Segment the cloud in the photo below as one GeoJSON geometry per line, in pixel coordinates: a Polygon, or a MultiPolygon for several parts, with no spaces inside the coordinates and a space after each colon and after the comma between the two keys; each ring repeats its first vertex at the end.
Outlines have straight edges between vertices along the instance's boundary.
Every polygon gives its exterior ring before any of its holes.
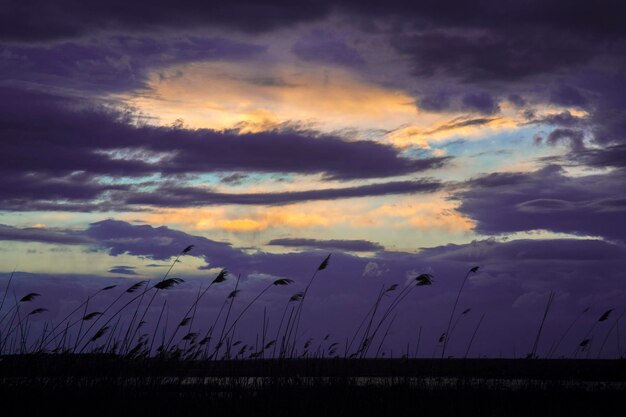
{"type": "Polygon", "coordinates": [[[531,31],[521,30],[503,30],[497,26],[490,31],[488,23],[484,30],[477,35],[468,30],[464,33],[448,33],[436,30],[414,35],[399,35],[391,41],[395,49],[409,58],[413,66],[414,74],[420,77],[446,76],[466,82],[484,82],[488,80],[511,81],[523,79],[536,75],[553,72],[559,69],[587,62],[593,54],[599,52],[592,50],[594,45],[569,35],[545,29],[531,31]]]}
{"type": "Polygon", "coordinates": [[[109,273],[127,275],[138,275],[134,267],[131,266],[119,265],[108,270],[109,273]]]}
{"type": "Polygon", "coordinates": [[[575,116],[569,111],[565,111],[555,114],[550,114],[539,117],[532,116],[528,123],[533,124],[540,124],[551,125],[570,128],[578,127],[582,127],[588,124],[588,119],[584,117],[575,116]]]}
{"type": "MultiPolygon", "coordinates": [[[[395,147],[375,142],[360,140],[350,141],[334,136],[302,131],[280,130],[243,134],[237,132],[161,127],[139,123],[134,114],[95,108],[87,102],[46,94],[3,87],[0,96],[0,132],[7,140],[2,148],[8,162],[0,167],[3,205],[16,209],[41,209],[53,201],[68,206],[79,201],[90,204],[112,202],[107,192],[115,192],[123,196],[132,185],[100,180],[103,175],[115,179],[130,177],[137,179],[157,174],[163,177],[199,174],[238,172],[242,174],[253,172],[290,173],[307,175],[322,174],[326,179],[347,180],[399,176],[442,167],[449,157],[415,158],[404,157],[395,147]]],[[[285,195],[284,202],[290,199],[341,198],[342,193],[351,196],[367,195],[367,189],[379,195],[396,192],[400,188],[419,190],[420,184],[391,183],[385,192],[383,186],[368,186],[342,191],[325,191],[285,195]]],[[[189,188],[179,182],[181,193],[196,194],[206,199],[220,199],[220,195],[212,196],[203,191],[189,188]]],[[[225,200],[275,199],[275,196],[226,196],[225,200]]]]}
{"type": "Polygon", "coordinates": [[[616,168],[622,168],[626,167],[626,144],[610,146],[605,148],[601,148],[578,150],[567,155],[567,158],[592,167],[603,168],[611,167],[616,168]]]}
{"type": "Polygon", "coordinates": [[[528,103],[518,94],[510,94],[507,98],[509,102],[511,102],[514,106],[519,107],[523,107],[528,103]]]}
{"type": "Polygon", "coordinates": [[[584,134],[582,131],[569,129],[556,129],[551,132],[546,139],[548,144],[555,145],[561,142],[568,143],[571,148],[575,151],[579,150],[583,150],[585,148],[584,139],[584,134]]]}
{"type": "Polygon", "coordinates": [[[43,0],[36,0],[25,3],[13,0],[7,3],[0,16],[0,35],[5,39],[28,41],[77,37],[96,32],[116,30],[124,32],[139,32],[160,29],[176,30],[212,26],[239,31],[256,32],[293,26],[299,23],[321,20],[335,10],[356,19],[377,19],[393,17],[402,22],[420,23],[424,26],[473,27],[484,26],[506,30],[512,27],[526,27],[533,28],[550,26],[560,30],[577,31],[584,35],[607,36],[623,36],[625,32],[620,18],[625,12],[623,3],[618,0],[604,2],[602,11],[583,0],[549,3],[534,1],[518,3],[505,8],[494,8],[491,4],[482,2],[448,1],[409,3],[401,0],[377,1],[360,1],[352,0],[330,1],[326,0],[296,4],[282,0],[265,1],[262,8],[252,0],[238,0],[227,3],[208,2],[201,4],[188,0],[177,1],[157,0],[146,3],[141,2],[130,4],[117,0],[112,1],[109,7],[100,7],[95,10],[76,0],[62,0],[51,4],[43,0]],[[32,17],[36,11],[37,19],[32,17]]]}
{"type": "Polygon", "coordinates": [[[565,106],[569,106],[584,107],[588,104],[588,100],[581,94],[579,90],[574,87],[567,85],[561,85],[551,92],[550,99],[552,103],[565,106]]]}
{"type": "Polygon", "coordinates": [[[69,108],[87,104],[53,96],[12,89],[2,89],[0,129],[10,139],[5,149],[12,157],[3,169],[12,172],[30,171],[63,174],[79,171],[116,176],[140,176],[159,172],[167,174],[216,172],[234,170],[264,172],[289,172],[307,174],[325,173],[329,178],[338,179],[370,178],[405,174],[435,167],[444,162],[441,158],[410,159],[402,156],[392,147],[370,141],[347,141],[338,137],[317,135],[313,132],[287,131],[271,131],[252,134],[239,134],[235,132],[220,132],[207,129],[179,129],[146,125],[135,125],[132,114],[85,109],[77,112],[69,108]],[[38,143],[46,143],[46,157],[37,152],[38,143]],[[88,133],[91,141],[81,140],[88,133]]]}
{"type": "Polygon", "coordinates": [[[114,204],[102,200],[112,191],[122,191],[131,189],[126,185],[104,184],[97,181],[93,175],[75,174],[62,175],[58,177],[51,177],[42,173],[23,172],[25,173],[9,173],[0,179],[0,186],[1,200],[4,210],[47,210],[71,209],[75,207],[79,211],[88,211],[99,208],[100,209],[111,208],[114,204]]]}
{"type": "Polygon", "coordinates": [[[573,177],[567,176],[559,166],[551,165],[534,172],[524,173],[496,173],[477,178],[468,182],[468,189],[456,193],[454,197],[460,201],[457,210],[476,222],[475,232],[486,234],[497,234],[536,230],[542,230],[583,235],[600,236],[608,239],[626,241],[626,224],[621,220],[626,213],[626,191],[623,180],[624,172],[617,170],[608,173],[573,177]]]}
{"type": "Polygon", "coordinates": [[[195,187],[167,186],[159,188],[153,192],[129,194],[124,203],[132,205],[147,205],[163,207],[185,207],[209,205],[237,204],[244,205],[279,205],[316,200],[330,200],[348,198],[379,196],[395,194],[424,193],[429,193],[437,191],[442,187],[441,183],[435,180],[418,180],[414,181],[400,181],[340,188],[328,188],[300,191],[289,191],[277,193],[226,193],[214,192],[205,188],[195,187]]]}
{"type": "Polygon", "coordinates": [[[466,109],[479,112],[485,114],[493,114],[498,113],[500,109],[496,100],[490,95],[487,93],[484,92],[480,93],[467,94],[463,96],[462,101],[463,105],[466,109]]]}
{"type": "Polygon", "coordinates": [[[515,110],[531,112],[535,106],[562,106],[561,116],[551,115],[530,122],[563,127],[571,130],[544,134],[547,143],[567,142],[576,152],[582,150],[582,134],[586,141],[602,147],[623,144],[626,139],[626,76],[623,50],[626,43],[626,31],[618,26],[612,13],[624,13],[624,5],[613,1],[604,9],[595,11],[581,1],[566,4],[554,3],[549,6],[532,1],[491,11],[481,4],[454,5],[453,12],[434,5],[417,6],[412,10],[405,10],[404,18],[405,26],[398,25],[391,30],[390,45],[404,58],[411,69],[417,87],[413,90],[420,108],[431,112],[476,111],[486,114],[509,110],[502,100],[506,96],[515,110]],[[573,112],[583,110],[587,114],[572,116],[573,112]],[[580,19],[591,15],[594,19],[580,19]]]}
{"type": "Polygon", "coordinates": [[[491,123],[499,119],[496,117],[459,117],[452,120],[434,128],[430,130],[423,132],[424,135],[432,135],[438,133],[449,131],[453,131],[461,128],[479,126],[487,126],[491,123]]]}
{"type": "Polygon", "coordinates": [[[290,26],[323,16],[329,8],[329,4],[318,2],[295,6],[280,0],[266,1],[262,7],[250,0],[240,0],[233,3],[217,3],[212,1],[200,4],[194,1],[185,0],[174,2],[159,0],[144,4],[140,2],[131,4],[115,0],[107,7],[100,7],[95,10],[76,0],[63,0],[53,5],[45,1],[35,1],[26,4],[11,0],[0,16],[1,38],[20,41],[35,41],[72,38],[109,30],[115,30],[123,32],[144,32],[153,30],[198,28],[209,26],[234,29],[252,32],[264,31],[278,27],[290,26]],[[33,20],[32,15],[36,11],[38,18],[33,20]]]}
{"type": "Polygon", "coordinates": [[[248,177],[246,174],[238,173],[232,173],[234,174],[227,175],[221,178],[221,182],[223,183],[230,184],[240,184],[248,177]]]}
{"type": "Polygon", "coordinates": [[[451,107],[451,103],[452,101],[450,93],[443,91],[438,91],[433,93],[427,94],[422,94],[418,99],[419,107],[427,111],[436,112],[443,112],[449,110],[451,107]]]}
{"type": "Polygon", "coordinates": [[[282,238],[280,239],[273,239],[266,244],[271,245],[289,247],[310,248],[332,250],[337,250],[351,252],[374,252],[384,250],[383,245],[365,240],[326,240],[299,238],[282,238]]]}
{"type": "Polygon", "coordinates": [[[600,240],[584,239],[544,239],[537,240],[523,239],[504,242],[499,242],[493,239],[489,239],[481,241],[475,241],[470,244],[454,245],[452,244],[440,247],[422,249],[421,256],[456,262],[473,262],[477,263],[506,261],[504,262],[541,260],[566,261],[587,261],[598,262],[618,259],[624,252],[624,248],[600,240]]]}
{"type": "Polygon", "coordinates": [[[83,94],[87,92],[103,93],[120,92],[147,88],[148,72],[183,63],[222,60],[241,61],[259,56],[267,48],[255,44],[239,42],[217,37],[177,36],[164,38],[154,37],[136,37],[119,35],[78,41],[66,41],[50,44],[5,44],[0,50],[0,74],[14,83],[19,82],[44,85],[48,88],[54,86],[59,88],[80,90],[83,94]]]}
{"type": "MultiPolygon", "coordinates": [[[[545,139],[545,143],[552,146],[560,144],[565,144],[569,146],[573,152],[580,153],[586,149],[585,140],[585,131],[566,128],[557,128],[549,133],[545,139]]],[[[544,142],[544,137],[538,134],[534,138],[535,144],[539,145],[544,142]]]]}
{"type": "Polygon", "coordinates": [[[234,248],[228,243],[213,241],[202,237],[189,235],[183,232],[164,227],[157,228],[147,225],[132,225],[123,221],[105,220],[90,225],[82,234],[96,242],[96,247],[107,251],[112,256],[117,256],[125,253],[136,256],[143,256],[156,260],[164,261],[180,254],[182,250],[190,245],[195,245],[194,255],[198,253],[206,255],[205,259],[209,265],[213,260],[229,264],[235,263],[245,256],[243,252],[234,248]]]}
{"type": "Polygon", "coordinates": [[[19,228],[7,225],[0,224],[0,240],[10,241],[36,242],[53,244],[74,245],[88,244],[93,243],[89,238],[75,231],[51,229],[40,227],[19,228]]]}
{"type": "Polygon", "coordinates": [[[327,31],[319,30],[314,30],[309,34],[298,39],[294,44],[291,51],[299,58],[308,62],[314,62],[351,67],[357,67],[365,65],[366,61],[357,50],[349,46],[340,38],[327,31]]]}

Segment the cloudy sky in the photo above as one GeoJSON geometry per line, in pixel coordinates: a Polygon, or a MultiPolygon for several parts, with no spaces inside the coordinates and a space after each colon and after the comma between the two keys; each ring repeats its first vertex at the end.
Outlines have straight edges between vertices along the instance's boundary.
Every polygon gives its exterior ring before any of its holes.
{"type": "MultiPolygon", "coordinates": [[[[0,15],[0,269],[4,280],[14,268],[24,291],[36,284],[74,296],[47,296],[54,313],[67,310],[90,284],[161,276],[164,266],[189,243],[197,246],[175,268],[191,292],[223,268],[240,275],[250,294],[275,277],[292,278],[300,288],[327,253],[333,253],[332,263],[311,293],[310,335],[353,327],[371,304],[381,283],[402,283],[417,273],[432,273],[437,281],[410,302],[389,343],[415,343],[417,328],[423,326],[427,349],[434,349],[465,271],[477,265],[460,303],[469,309],[467,332],[484,312],[485,337],[477,341],[478,350],[490,355],[527,351],[551,290],[557,293],[547,334],[555,337],[587,306],[589,327],[609,307],[621,314],[626,300],[626,39],[624,2],[552,1],[491,2],[487,1],[269,1],[143,2],[111,1],[96,6],[73,0],[47,1],[3,0],[0,15]]],[[[260,300],[272,311],[290,293],[287,289],[260,300]]],[[[609,342],[611,355],[620,353],[619,343],[609,342]]]]}

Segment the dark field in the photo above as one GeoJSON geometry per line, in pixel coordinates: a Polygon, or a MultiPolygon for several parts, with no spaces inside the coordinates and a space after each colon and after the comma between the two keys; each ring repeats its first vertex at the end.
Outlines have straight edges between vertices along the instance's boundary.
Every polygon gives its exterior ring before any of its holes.
{"type": "Polygon", "coordinates": [[[2,409],[13,415],[169,415],[173,416],[254,415],[325,416],[377,415],[496,416],[624,416],[626,412],[626,360],[596,360],[416,359],[369,359],[359,360],[333,359],[206,361],[168,361],[161,359],[124,359],[112,356],[81,355],[4,356],[0,362],[2,409]]]}

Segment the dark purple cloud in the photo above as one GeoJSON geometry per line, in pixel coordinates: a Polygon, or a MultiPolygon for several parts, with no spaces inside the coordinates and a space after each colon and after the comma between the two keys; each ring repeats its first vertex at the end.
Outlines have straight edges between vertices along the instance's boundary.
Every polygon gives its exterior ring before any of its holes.
{"type": "MultiPolygon", "coordinates": [[[[469,244],[440,246],[410,253],[380,251],[370,257],[357,257],[334,250],[327,269],[321,271],[311,287],[305,304],[302,325],[302,342],[311,336],[317,341],[330,332],[332,340],[345,343],[373,302],[381,285],[404,284],[419,273],[428,272],[435,276],[431,287],[418,287],[398,309],[398,316],[386,343],[386,349],[403,350],[408,342],[414,347],[421,326],[421,356],[437,355],[437,339],[444,329],[461,281],[471,267],[480,266],[478,272],[471,276],[459,300],[459,312],[471,307],[471,312],[462,318],[453,335],[449,353],[454,356],[463,355],[477,319],[484,313],[485,319],[473,354],[512,356],[514,348],[518,356],[525,355],[530,349],[550,291],[556,291],[556,300],[547,321],[539,353],[543,356],[576,316],[587,307],[591,308],[560,347],[558,354],[570,355],[603,311],[623,304],[626,299],[626,253],[624,247],[597,240],[554,239],[501,242],[493,240],[476,241],[469,244]]],[[[227,268],[232,274],[228,280],[210,291],[199,307],[200,317],[215,317],[221,304],[234,285],[233,277],[241,273],[240,293],[233,308],[238,311],[276,277],[295,279],[291,286],[270,290],[255,304],[238,328],[239,338],[252,343],[259,328],[258,314],[265,308],[274,331],[287,300],[294,293],[303,289],[313,272],[329,252],[311,251],[283,254],[243,252],[229,245],[164,227],[138,226],[118,221],[108,220],[91,225],[86,232],[104,250],[115,256],[123,253],[137,256],[139,260],[152,259],[170,260],[189,244],[196,245],[187,256],[201,257],[214,268],[227,268]]],[[[89,305],[96,311],[135,281],[83,276],[47,277],[17,272],[15,282],[17,295],[36,290],[43,295],[33,307],[50,308],[50,317],[61,317],[96,290],[112,283],[120,284],[118,288],[93,300],[89,305]]],[[[185,273],[174,267],[174,273],[186,280],[174,291],[160,294],[147,318],[148,326],[154,322],[162,304],[167,298],[171,323],[179,321],[196,294],[198,286],[213,279],[216,273],[201,271],[196,275],[185,273]]],[[[593,339],[602,340],[608,330],[607,326],[595,328],[593,339]]],[[[604,355],[616,356],[615,343],[605,346],[604,355]]],[[[599,342],[594,345],[593,356],[598,352],[599,342]]],[[[392,298],[384,297],[383,306],[392,298]]]]}
{"type": "Polygon", "coordinates": [[[603,71],[599,70],[589,71],[579,77],[576,81],[583,88],[591,93],[593,100],[590,104],[594,138],[598,144],[605,146],[618,143],[622,144],[626,142],[626,65],[623,50],[613,67],[603,71]]]}
{"type": "Polygon", "coordinates": [[[93,243],[90,239],[75,231],[51,229],[35,227],[27,228],[19,228],[7,225],[0,224],[0,240],[11,241],[37,242],[44,243],[70,245],[76,245],[93,243]]]}
{"type": "MultiPolygon", "coordinates": [[[[626,74],[623,69],[626,64],[624,53],[613,54],[611,65],[600,68],[589,68],[570,77],[568,83],[557,83],[556,89],[545,97],[545,101],[550,102],[556,101],[569,106],[583,107],[589,114],[583,117],[574,117],[567,112],[537,120],[536,122],[560,127],[565,129],[557,129],[554,134],[557,142],[563,139],[570,142],[574,151],[570,155],[569,163],[580,163],[585,164],[587,159],[592,167],[601,167],[600,162],[607,161],[607,167],[620,166],[612,161],[618,161],[621,157],[621,147],[626,141],[626,74]],[[583,134],[593,148],[587,153],[580,145],[583,134]]],[[[626,46],[622,46],[623,51],[626,46]]]]}
{"type": "Polygon", "coordinates": [[[109,273],[127,275],[138,275],[134,267],[130,266],[120,265],[116,266],[115,266],[108,270],[109,273]]]}
{"type": "MultiPolygon", "coordinates": [[[[418,78],[432,78],[434,86],[414,94],[421,108],[434,111],[467,110],[490,114],[498,112],[498,104],[506,97],[518,107],[540,102],[582,107],[589,111],[593,137],[598,143],[611,144],[624,141],[624,59],[626,32],[619,17],[625,10],[620,1],[610,1],[595,9],[583,0],[564,3],[532,1],[495,8],[485,2],[422,2],[415,4],[399,0],[385,2],[325,1],[293,5],[281,0],[266,2],[262,6],[247,0],[240,0],[228,5],[211,2],[201,5],[185,1],[172,5],[164,1],[151,2],[150,7],[119,5],[113,15],[109,10],[86,8],[74,0],[66,0],[53,6],[43,1],[13,2],[0,15],[3,39],[20,42],[5,42],[0,69],[9,79],[20,80],[29,85],[72,87],[83,91],[136,88],[142,85],[146,69],[175,63],[212,59],[241,59],[261,52],[263,47],[218,37],[205,38],[194,35],[194,29],[208,26],[221,28],[226,32],[271,30],[319,20],[333,13],[350,17],[360,30],[377,28],[373,22],[393,23],[382,32],[395,50],[406,57],[418,78]],[[447,91],[438,91],[445,84],[447,91]]],[[[304,59],[361,67],[362,57],[344,41],[328,31],[317,30],[295,42],[293,51],[304,59]]],[[[280,82],[272,77],[254,81],[262,84],[280,82]]]]}
{"type": "Polygon", "coordinates": [[[31,84],[40,84],[47,87],[71,88],[85,92],[116,92],[146,88],[148,71],[182,63],[202,61],[229,60],[240,61],[258,56],[266,48],[255,44],[237,42],[223,38],[205,38],[190,36],[159,38],[120,36],[112,36],[81,41],[69,41],[51,44],[17,45],[0,45],[0,73],[4,79],[31,84]]]}
{"type": "Polygon", "coordinates": [[[131,3],[115,0],[105,6],[95,7],[76,0],[63,0],[53,5],[47,2],[34,0],[27,3],[9,0],[0,16],[1,38],[22,41],[31,41],[70,38],[101,31],[141,32],[159,30],[210,27],[232,28],[252,32],[262,31],[283,26],[291,26],[300,22],[323,16],[330,7],[322,2],[304,2],[296,6],[283,0],[273,0],[262,5],[250,0],[241,0],[231,3],[220,3],[213,1],[201,3],[191,0],[183,0],[175,2],[159,0],[145,4],[141,2],[131,3]]]}
{"type": "Polygon", "coordinates": [[[316,135],[309,132],[281,130],[250,134],[240,134],[236,132],[219,132],[207,129],[192,130],[132,124],[134,115],[86,108],[87,104],[53,96],[13,89],[2,89],[0,128],[8,140],[4,145],[8,163],[1,168],[6,171],[21,173],[28,171],[59,175],[82,171],[92,174],[104,174],[114,176],[140,176],[157,173],[167,174],[200,173],[227,171],[282,172],[308,174],[324,173],[329,178],[343,180],[401,175],[441,166],[447,160],[442,158],[409,159],[403,156],[393,147],[370,141],[347,141],[337,137],[316,135]],[[47,153],[36,152],[45,143],[47,153]],[[149,157],[160,159],[157,163],[148,162],[149,157]],[[74,110],[68,107],[82,106],[82,111],[74,110]],[[82,140],[88,134],[90,141],[82,140]]]}
{"type": "Polygon", "coordinates": [[[495,117],[463,117],[463,116],[452,120],[436,128],[426,132],[426,134],[432,134],[446,131],[464,127],[475,126],[479,126],[486,125],[498,119],[495,117]]]}
{"type": "Polygon", "coordinates": [[[234,248],[228,243],[214,241],[198,236],[192,236],[183,232],[164,227],[154,227],[147,225],[132,225],[126,222],[111,220],[105,220],[91,225],[82,233],[97,243],[96,247],[107,251],[112,256],[127,254],[163,261],[180,254],[183,249],[190,245],[195,245],[194,254],[205,254],[205,261],[210,265],[219,262],[230,265],[234,264],[245,257],[243,252],[234,248]]]}
{"type": "Polygon", "coordinates": [[[488,115],[492,115],[500,112],[499,99],[487,92],[470,92],[460,95],[458,91],[453,92],[449,91],[436,91],[434,92],[425,92],[417,98],[418,107],[428,111],[435,112],[463,111],[488,115]]]}
{"type": "Polygon", "coordinates": [[[309,248],[331,250],[335,250],[351,252],[375,252],[383,250],[385,249],[382,245],[366,240],[343,240],[335,239],[327,240],[300,238],[282,238],[278,239],[274,239],[268,242],[267,245],[303,248],[309,248]]]}
{"type": "Polygon", "coordinates": [[[594,167],[602,168],[606,167],[621,168],[626,167],[626,144],[620,145],[610,146],[603,149],[587,149],[572,153],[568,155],[570,160],[574,160],[582,164],[594,167]]]}
{"type": "Polygon", "coordinates": [[[42,0],[32,0],[25,2],[9,0],[0,17],[0,35],[4,38],[24,41],[73,37],[106,30],[137,31],[196,28],[206,26],[213,26],[253,32],[292,26],[301,22],[319,20],[335,9],[353,18],[378,18],[393,17],[402,22],[419,23],[423,26],[439,26],[472,28],[485,27],[508,29],[512,27],[551,27],[565,31],[576,31],[588,36],[623,36],[625,32],[620,18],[625,12],[623,3],[617,0],[604,2],[602,9],[581,0],[565,2],[544,2],[535,0],[512,4],[505,7],[493,7],[492,3],[477,1],[424,1],[417,3],[402,0],[376,1],[307,1],[296,4],[283,0],[265,1],[262,6],[252,0],[239,0],[227,3],[210,1],[200,4],[191,0],[172,1],[158,0],[145,4],[141,2],[131,4],[117,0],[107,3],[107,7],[94,7],[75,0],[62,0],[52,4],[42,0]]]}
{"type": "Polygon", "coordinates": [[[13,211],[70,211],[83,212],[106,211],[144,211],[143,206],[166,207],[186,207],[220,205],[281,205],[320,200],[330,200],[403,194],[430,193],[443,189],[444,184],[435,180],[427,180],[399,181],[348,187],[315,189],[300,191],[257,193],[235,193],[215,192],[205,187],[196,187],[169,185],[161,186],[150,192],[136,191],[127,191],[111,193],[107,192],[93,196],[97,200],[77,200],[73,202],[63,202],[69,198],[61,194],[57,194],[62,201],[48,201],[23,199],[18,196],[3,201],[3,209],[13,211]]]}
{"type": "MultiPolygon", "coordinates": [[[[327,179],[344,180],[398,176],[441,167],[450,159],[445,157],[408,158],[393,147],[371,141],[349,141],[338,137],[293,130],[280,130],[251,134],[150,126],[137,121],[133,114],[102,110],[83,101],[17,89],[2,88],[0,104],[0,132],[7,140],[2,144],[6,162],[0,166],[0,195],[4,206],[15,209],[39,209],[53,201],[59,204],[87,203],[93,204],[99,201],[109,206],[116,202],[107,193],[116,192],[122,196],[133,187],[100,180],[101,175],[114,178],[133,177],[137,179],[156,174],[166,177],[176,177],[182,192],[206,193],[201,190],[189,190],[180,176],[208,173],[238,172],[242,174],[253,172],[310,174],[323,174],[327,179]]],[[[321,192],[321,198],[341,198],[341,192],[321,192]]],[[[304,200],[315,198],[314,194],[296,195],[296,199],[304,200]]],[[[366,195],[364,189],[345,192],[349,195],[366,195]]],[[[377,195],[390,193],[371,185],[377,195]]],[[[225,196],[231,200],[245,197],[225,196]]],[[[133,199],[138,200],[137,193],[132,193],[133,199]]],[[[399,186],[391,184],[389,190],[399,186]]],[[[286,195],[285,201],[294,196],[286,195]]],[[[258,199],[269,198],[262,195],[258,199]]]]}
{"type": "Polygon", "coordinates": [[[442,184],[435,180],[418,180],[414,181],[403,181],[338,188],[327,188],[299,191],[292,191],[276,193],[230,193],[214,192],[205,188],[196,187],[170,186],[161,187],[152,192],[146,192],[130,193],[124,200],[125,204],[136,205],[147,205],[163,207],[181,207],[230,204],[251,205],[280,205],[315,200],[330,200],[361,197],[390,195],[395,194],[430,193],[442,189],[442,184]]]}
{"type": "Polygon", "coordinates": [[[94,175],[76,174],[69,174],[54,178],[49,177],[42,173],[25,172],[8,175],[0,181],[0,188],[3,198],[9,200],[13,198],[54,199],[85,200],[94,198],[109,190],[114,190],[121,191],[129,189],[129,186],[121,185],[115,185],[96,183],[94,175]]]}
{"type": "Polygon", "coordinates": [[[507,97],[508,101],[515,105],[517,107],[523,107],[528,103],[518,94],[513,93],[515,94],[511,94],[507,97]]]}
{"type": "Polygon", "coordinates": [[[579,90],[571,86],[567,85],[560,85],[555,89],[551,92],[550,99],[552,103],[564,106],[571,106],[584,107],[588,104],[588,100],[583,96],[579,90]]]}
{"type": "Polygon", "coordinates": [[[572,150],[577,151],[583,150],[585,148],[584,139],[584,134],[581,130],[563,129],[554,129],[548,136],[546,140],[549,144],[554,145],[559,143],[564,142],[568,143],[572,150]]]}
{"type": "Polygon", "coordinates": [[[471,181],[467,184],[470,189],[454,194],[461,203],[458,210],[476,221],[476,231],[485,234],[496,234],[535,230],[543,230],[584,235],[601,236],[607,239],[626,241],[626,223],[622,220],[626,214],[626,192],[623,169],[603,174],[598,174],[575,177],[567,176],[559,166],[551,165],[537,171],[528,173],[497,173],[484,176],[471,181]]]}
{"type": "Polygon", "coordinates": [[[588,122],[587,118],[574,116],[569,111],[565,111],[557,114],[553,114],[537,118],[533,114],[529,114],[530,118],[529,123],[536,124],[540,124],[551,125],[570,128],[576,127],[580,127],[585,126],[588,122]]]}
{"type": "MultiPolygon", "coordinates": [[[[545,143],[552,146],[559,144],[566,144],[575,152],[580,152],[585,150],[585,142],[584,144],[585,135],[583,131],[566,128],[559,128],[550,132],[545,139],[545,143]]],[[[540,135],[536,135],[534,139],[536,144],[540,145],[544,142],[544,138],[540,135]]]]}
{"type": "Polygon", "coordinates": [[[483,32],[478,35],[467,33],[452,34],[436,30],[415,35],[399,35],[391,44],[401,53],[410,58],[415,74],[420,77],[447,76],[468,83],[494,81],[513,81],[536,75],[555,72],[560,69],[585,63],[599,51],[594,50],[594,44],[568,34],[552,31],[547,28],[536,30],[529,29],[507,30],[495,27],[495,30],[483,32]]]}
{"type": "Polygon", "coordinates": [[[522,261],[543,260],[566,261],[606,261],[619,259],[625,252],[624,247],[608,243],[601,240],[567,239],[532,240],[527,239],[499,242],[494,239],[459,245],[449,244],[444,247],[424,248],[420,251],[421,256],[430,257],[434,259],[461,262],[476,262],[480,263],[489,262],[511,261],[515,259],[522,261]]]}
{"type": "MultiPolygon", "coordinates": [[[[413,91],[420,108],[430,111],[443,112],[468,110],[489,114],[495,113],[504,98],[521,110],[525,108],[531,114],[533,105],[542,104],[581,108],[589,113],[586,117],[549,116],[532,122],[571,129],[545,133],[547,145],[566,141],[576,152],[583,150],[583,141],[606,147],[624,143],[626,128],[626,53],[626,31],[618,25],[613,13],[624,13],[624,5],[612,1],[606,8],[594,9],[582,1],[571,3],[553,2],[549,5],[531,1],[499,8],[488,7],[482,2],[448,3],[406,6],[397,21],[405,23],[389,29],[391,46],[404,57],[413,70],[417,87],[413,91]],[[574,128],[584,128],[584,133],[574,128]]],[[[383,12],[397,5],[364,6],[363,10],[383,12]]]]}
{"type": "Polygon", "coordinates": [[[484,92],[479,93],[473,93],[467,94],[463,96],[462,101],[463,105],[467,110],[474,111],[485,114],[494,114],[499,112],[500,110],[499,106],[497,102],[492,96],[484,92]]]}
{"type": "Polygon", "coordinates": [[[329,32],[320,30],[314,30],[314,31],[298,40],[294,44],[291,51],[299,58],[305,61],[319,62],[321,63],[352,67],[360,67],[366,64],[365,60],[357,50],[349,46],[342,40],[329,32]]]}
{"type": "Polygon", "coordinates": [[[234,174],[227,175],[221,178],[220,182],[227,184],[240,184],[248,177],[246,174],[238,173],[232,173],[234,174]]]}
{"type": "Polygon", "coordinates": [[[433,93],[427,94],[422,94],[418,99],[419,107],[423,108],[424,110],[436,112],[442,112],[451,109],[451,94],[445,91],[438,91],[433,93]]]}

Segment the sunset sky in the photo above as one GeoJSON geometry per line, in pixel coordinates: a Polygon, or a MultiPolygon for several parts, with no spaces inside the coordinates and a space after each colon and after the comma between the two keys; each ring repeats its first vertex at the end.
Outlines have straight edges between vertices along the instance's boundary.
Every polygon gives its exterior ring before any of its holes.
{"type": "MultiPolygon", "coordinates": [[[[156,279],[184,246],[196,245],[175,269],[190,294],[223,268],[240,277],[249,296],[271,279],[292,278],[300,290],[328,252],[332,261],[311,290],[310,335],[353,328],[370,305],[381,283],[403,283],[422,271],[435,275],[434,286],[416,291],[389,343],[415,343],[417,327],[424,327],[427,353],[432,353],[461,280],[470,267],[481,266],[471,278],[460,304],[472,309],[465,332],[485,313],[484,335],[476,349],[490,355],[526,354],[551,290],[557,293],[547,333],[556,336],[584,309],[590,306],[587,325],[610,307],[622,314],[626,298],[626,3],[619,1],[414,1],[203,1],[110,1],[91,6],[81,1],[7,1],[0,1],[0,271],[3,282],[14,269],[18,289],[48,288],[47,302],[55,315],[72,308],[91,286],[134,279],[156,279]]],[[[280,311],[291,289],[281,289],[261,300],[272,311],[280,311]]],[[[614,341],[606,353],[617,354],[614,341]]]]}

